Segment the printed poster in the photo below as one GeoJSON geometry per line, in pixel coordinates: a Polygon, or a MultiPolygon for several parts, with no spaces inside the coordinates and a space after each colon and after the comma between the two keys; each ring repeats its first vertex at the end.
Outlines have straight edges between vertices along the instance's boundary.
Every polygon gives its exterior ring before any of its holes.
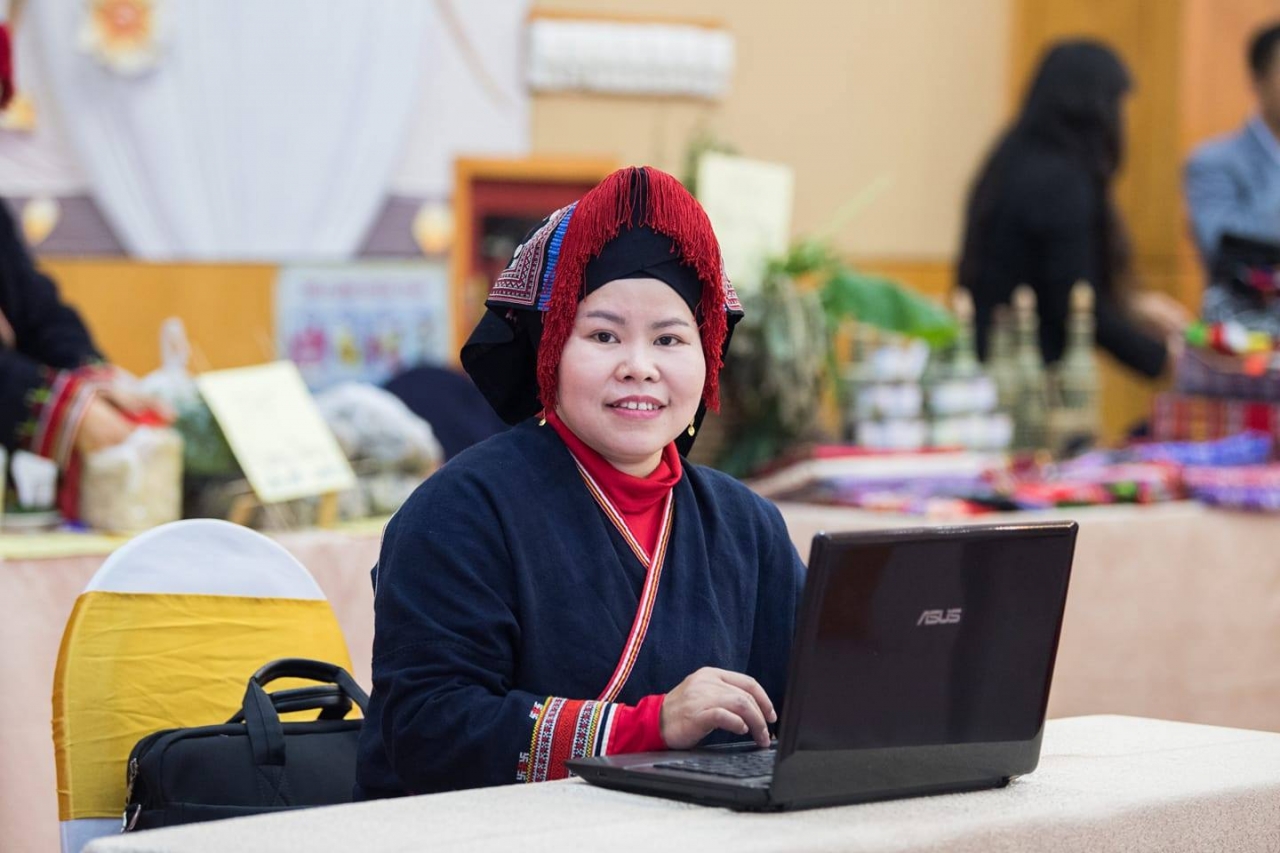
{"type": "Polygon", "coordinates": [[[379,385],[403,370],[422,363],[443,364],[454,362],[456,353],[452,338],[448,274],[444,263],[422,261],[293,266],[281,268],[276,285],[276,338],[279,356],[295,363],[309,388],[315,392],[344,381],[361,381],[379,385]]]}

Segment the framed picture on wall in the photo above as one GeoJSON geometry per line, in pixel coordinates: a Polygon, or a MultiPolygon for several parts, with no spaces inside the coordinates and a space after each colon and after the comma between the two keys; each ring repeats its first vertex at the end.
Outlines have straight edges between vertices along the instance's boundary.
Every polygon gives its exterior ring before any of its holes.
{"type": "Polygon", "coordinates": [[[459,158],[455,165],[454,209],[456,228],[452,249],[450,281],[454,322],[454,359],[482,314],[489,286],[508,264],[519,241],[550,212],[577,199],[616,168],[615,161],[603,158],[529,158],[459,158]]]}

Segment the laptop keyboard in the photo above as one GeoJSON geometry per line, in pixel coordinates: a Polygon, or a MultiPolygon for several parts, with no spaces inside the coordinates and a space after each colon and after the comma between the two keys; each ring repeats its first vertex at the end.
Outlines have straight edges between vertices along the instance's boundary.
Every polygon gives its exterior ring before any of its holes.
{"type": "Polygon", "coordinates": [[[696,757],[653,764],[653,768],[736,778],[752,778],[772,775],[776,759],[776,749],[747,752],[700,755],[696,757]]]}

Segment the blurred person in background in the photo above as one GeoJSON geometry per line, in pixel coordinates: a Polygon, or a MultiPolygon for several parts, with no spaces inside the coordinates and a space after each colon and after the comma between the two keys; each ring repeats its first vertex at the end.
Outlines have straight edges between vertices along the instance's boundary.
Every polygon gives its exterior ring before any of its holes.
{"type": "Polygon", "coordinates": [[[1191,155],[1184,170],[1184,187],[1196,244],[1204,266],[1213,280],[1205,289],[1203,312],[1208,321],[1238,319],[1247,324],[1280,332],[1280,313],[1261,311],[1256,293],[1242,292],[1230,284],[1231,273],[1217,270],[1224,235],[1276,245],[1274,255],[1280,252],[1280,59],[1276,58],[1280,42],[1280,23],[1273,23],[1254,34],[1247,51],[1247,60],[1258,111],[1237,132],[1205,142],[1191,155]]]}
{"type": "Polygon", "coordinates": [[[1166,294],[1140,291],[1135,284],[1130,242],[1111,192],[1124,155],[1122,101],[1131,88],[1131,77],[1119,57],[1102,43],[1082,40],[1057,43],[1043,56],[1018,118],[1000,140],[980,172],[969,197],[958,283],[973,295],[978,350],[985,359],[994,308],[1010,302],[1012,291],[1020,284],[1030,285],[1038,300],[1040,349],[1047,365],[1057,362],[1065,352],[1071,287],[1082,279],[1095,289],[1096,339],[1100,346],[1132,370],[1154,379],[1171,367],[1170,346],[1176,346],[1190,317],[1182,306],[1166,294]]]}
{"type": "Polygon", "coordinates": [[[0,441],[10,452],[21,448],[53,460],[65,471],[77,453],[86,454],[125,441],[143,412],[156,413],[162,421],[172,419],[166,406],[127,389],[125,379],[105,361],[77,312],[61,300],[54,282],[35,268],[6,203],[0,200],[0,441]]]}

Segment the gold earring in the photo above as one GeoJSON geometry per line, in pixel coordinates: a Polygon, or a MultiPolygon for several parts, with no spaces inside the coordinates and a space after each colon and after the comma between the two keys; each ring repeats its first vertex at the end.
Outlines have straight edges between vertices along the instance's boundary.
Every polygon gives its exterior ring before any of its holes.
{"type": "Polygon", "coordinates": [[[545,409],[540,412],[540,418],[537,426],[545,426],[547,422],[545,409]]]}
{"type": "Polygon", "coordinates": [[[690,437],[694,436],[696,432],[696,428],[693,422],[691,422],[687,429],[687,433],[690,437]]]}

